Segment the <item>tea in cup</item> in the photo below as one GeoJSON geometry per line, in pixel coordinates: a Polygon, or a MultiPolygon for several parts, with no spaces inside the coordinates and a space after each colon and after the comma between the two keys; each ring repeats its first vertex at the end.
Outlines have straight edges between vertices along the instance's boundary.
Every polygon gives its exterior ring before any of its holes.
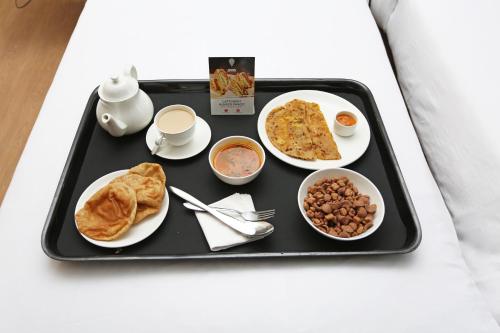
{"type": "MultiPolygon", "coordinates": [[[[177,104],[168,106],[160,110],[155,116],[154,121],[155,126],[160,134],[160,139],[174,146],[181,146],[188,143],[193,137],[195,129],[196,119],[196,114],[194,110],[188,106],[177,104]]],[[[160,146],[162,142],[156,144],[160,146]]]]}

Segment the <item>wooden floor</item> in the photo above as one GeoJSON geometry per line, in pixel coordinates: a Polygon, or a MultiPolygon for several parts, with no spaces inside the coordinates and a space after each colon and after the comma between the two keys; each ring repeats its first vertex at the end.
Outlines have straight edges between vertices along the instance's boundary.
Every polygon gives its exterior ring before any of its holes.
{"type": "MultiPolygon", "coordinates": [[[[70,37],[85,3],[85,0],[33,0],[29,5],[22,9],[17,9],[14,0],[0,0],[0,143],[0,200],[1,204],[15,168],[26,142],[70,37]]],[[[27,0],[17,0],[20,5],[27,0]]]]}

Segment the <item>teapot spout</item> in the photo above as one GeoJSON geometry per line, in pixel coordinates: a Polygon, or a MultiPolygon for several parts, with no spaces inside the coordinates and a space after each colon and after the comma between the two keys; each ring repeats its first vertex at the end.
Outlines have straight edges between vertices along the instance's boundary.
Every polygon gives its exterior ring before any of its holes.
{"type": "Polygon", "coordinates": [[[103,128],[107,131],[113,136],[117,137],[122,136],[124,135],[127,129],[127,125],[122,121],[114,117],[110,114],[108,113],[104,113],[101,117],[101,122],[103,126],[103,128]]]}

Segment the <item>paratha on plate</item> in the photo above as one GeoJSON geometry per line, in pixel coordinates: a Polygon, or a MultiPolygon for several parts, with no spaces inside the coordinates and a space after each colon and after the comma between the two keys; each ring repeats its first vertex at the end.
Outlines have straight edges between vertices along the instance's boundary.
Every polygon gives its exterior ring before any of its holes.
{"type": "Polygon", "coordinates": [[[306,103],[307,107],[306,118],[306,123],[308,127],[314,147],[314,152],[317,159],[324,160],[339,160],[341,157],[337,146],[332,134],[329,129],[323,114],[322,113],[318,104],[314,103],[306,103]]]}
{"type": "Polygon", "coordinates": [[[266,130],[269,138],[275,147],[284,153],[290,156],[306,160],[314,160],[315,158],[313,146],[305,121],[305,110],[295,109],[291,109],[286,107],[279,107],[271,111],[266,122],[266,130]]]}
{"type": "Polygon", "coordinates": [[[341,158],[339,151],[318,104],[312,103],[297,99],[294,99],[283,106],[277,107],[271,111],[266,120],[266,132],[272,144],[280,151],[289,156],[305,160],[314,160],[318,159],[327,160],[337,160],[341,158]]]}

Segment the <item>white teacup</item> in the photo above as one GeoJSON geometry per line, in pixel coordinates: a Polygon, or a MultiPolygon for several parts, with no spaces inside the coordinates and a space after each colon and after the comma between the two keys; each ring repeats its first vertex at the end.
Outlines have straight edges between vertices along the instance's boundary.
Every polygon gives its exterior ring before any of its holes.
{"type": "Polygon", "coordinates": [[[170,105],[162,109],[155,115],[154,122],[156,128],[160,134],[160,136],[155,143],[155,148],[152,153],[154,154],[158,148],[160,146],[165,142],[174,146],[181,146],[186,144],[191,141],[194,135],[196,120],[196,114],[194,110],[188,106],[179,104],[170,105]]]}

